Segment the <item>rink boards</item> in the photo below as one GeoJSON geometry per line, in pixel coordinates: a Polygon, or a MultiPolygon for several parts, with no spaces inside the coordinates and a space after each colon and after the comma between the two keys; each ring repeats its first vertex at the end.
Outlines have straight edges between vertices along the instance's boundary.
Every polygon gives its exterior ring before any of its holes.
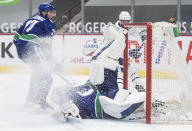
{"type": "MultiPolygon", "coordinates": [[[[100,44],[103,40],[103,36],[101,35],[86,35],[82,34],[80,35],[76,35],[64,34],[66,35],[60,34],[55,35],[55,36],[53,40],[53,49],[54,59],[51,63],[59,63],[57,64],[63,63],[63,67],[64,71],[66,74],[83,75],[87,75],[89,74],[90,62],[91,58],[94,54],[95,51],[99,48],[101,44],[100,44]]],[[[17,57],[16,49],[13,43],[12,44],[13,34],[7,34],[5,35],[0,35],[0,44],[1,42],[0,51],[0,73],[14,73],[18,72],[20,73],[29,72],[29,68],[20,61],[17,57]]],[[[181,49],[186,58],[186,61],[191,68],[192,70],[192,52],[191,54],[192,48],[192,36],[188,35],[189,36],[182,36],[178,37],[178,45],[181,49]]],[[[166,73],[169,73],[167,72],[161,72],[161,78],[166,77],[166,73]]],[[[139,73],[142,77],[146,77],[142,74],[144,74],[142,70],[140,70],[139,73]]]]}

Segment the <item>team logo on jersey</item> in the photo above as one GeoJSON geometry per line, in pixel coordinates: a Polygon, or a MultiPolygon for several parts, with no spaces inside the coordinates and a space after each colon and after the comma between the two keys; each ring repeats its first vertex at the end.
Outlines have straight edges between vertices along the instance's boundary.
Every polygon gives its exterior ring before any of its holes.
{"type": "Polygon", "coordinates": [[[77,93],[82,96],[88,96],[92,94],[93,94],[94,90],[90,88],[88,89],[84,88],[76,92],[77,93]]]}
{"type": "Polygon", "coordinates": [[[0,5],[13,5],[19,3],[20,0],[0,0],[0,5]]]}
{"type": "Polygon", "coordinates": [[[94,38],[91,40],[86,41],[86,43],[84,45],[83,53],[85,56],[92,57],[97,49],[99,48],[99,43],[100,41],[95,38],[94,38]]]}

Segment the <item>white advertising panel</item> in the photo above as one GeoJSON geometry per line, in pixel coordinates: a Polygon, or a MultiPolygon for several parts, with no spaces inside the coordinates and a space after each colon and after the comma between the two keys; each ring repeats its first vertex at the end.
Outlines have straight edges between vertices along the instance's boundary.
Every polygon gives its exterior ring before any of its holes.
{"type": "MultiPolygon", "coordinates": [[[[101,43],[104,39],[102,35],[64,35],[60,34],[62,35],[56,35],[53,40],[53,53],[55,57],[56,62],[59,63],[63,63],[65,71],[65,73],[76,74],[84,74],[88,75],[89,73],[89,69],[91,57],[93,56],[96,50],[100,47],[101,43]]],[[[0,35],[0,73],[5,72],[13,72],[12,68],[20,67],[21,70],[24,66],[23,62],[17,58],[16,48],[15,47],[13,43],[12,44],[13,35],[0,35]]],[[[177,38],[178,42],[178,46],[180,46],[182,51],[185,56],[187,64],[192,67],[192,36],[181,36],[177,38]]],[[[136,46],[138,46],[133,43],[132,44],[136,46]]]]}
{"type": "MultiPolygon", "coordinates": [[[[26,71],[26,67],[28,67],[19,59],[18,58],[16,48],[14,44],[13,43],[13,36],[15,35],[9,34],[5,35],[5,34],[1,35],[0,36],[0,73],[18,72],[25,72],[29,70],[27,69],[26,71]]],[[[59,63],[63,62],[63,35],[56,35],[53,39],[53,53],[55,57],[54,57],[55,62],[59,63]]]]}
{"type": "Polygon", "coordinates": [[[89,67],[91,58],[95,52],[100,46],[101,43],[103,39],[103,36],[101,35],[65,35],[64,38],[64,63],[65,69],[67,73],[78,74],[89,74],[89,67]]]}

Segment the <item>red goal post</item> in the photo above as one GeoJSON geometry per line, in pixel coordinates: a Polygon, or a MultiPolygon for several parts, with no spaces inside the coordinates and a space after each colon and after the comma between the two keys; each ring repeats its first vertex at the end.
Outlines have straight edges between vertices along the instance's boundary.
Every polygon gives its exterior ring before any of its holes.
{"type": "MultiPolygon", "coordinates": [[[[146,57],[146,97],[146,123],[151,123],[151,95],[152,81],[151,77],[152,79],[152,24],[150,23],[131,23],[124,25],[124,28],[128,30],[129,27],[137,26],[138,27],[146,27],[147,38],[146,39],[146,57]]],[[[124,60],[123,65],[124,63],[123,74],[123,88],[126,89],[128,88],[128,50],[129,36],[127,32],[125,43],[126,43],[126,46],[124,52],[124,60]]]]}

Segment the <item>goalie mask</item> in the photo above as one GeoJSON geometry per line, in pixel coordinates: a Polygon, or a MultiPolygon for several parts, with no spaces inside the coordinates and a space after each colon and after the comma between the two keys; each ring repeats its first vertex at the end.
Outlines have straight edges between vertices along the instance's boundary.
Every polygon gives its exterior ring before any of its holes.
{"type": "Polygon", "coordinates": [[[119,20],[121,23],[123,25],[131,22],[131,17],[128,11],[122,11],[119,15],[119,20]]]}

